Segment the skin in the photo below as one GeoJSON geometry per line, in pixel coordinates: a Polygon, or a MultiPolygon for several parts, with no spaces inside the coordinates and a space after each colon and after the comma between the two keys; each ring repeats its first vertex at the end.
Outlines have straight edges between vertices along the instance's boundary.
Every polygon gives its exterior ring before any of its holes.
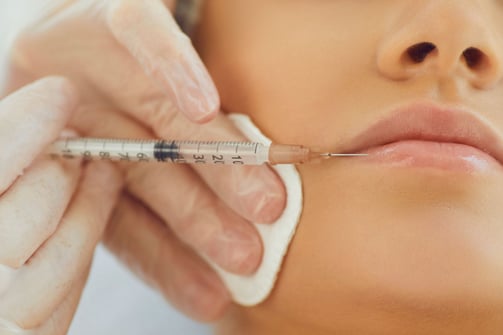
{"type": "MultiPolygon", "coordinates": [[[[233,307],[216,329],[217,334],[499,334],[503,331],[503,230],[501,205],[503,174],[499,169],[472,174],[436,169],[369,164],[357,159],[340,159],[317,165],[299,166],[304,188],[303,215],[275,289],[267,301],[253,308],[233,307]]],[[[425,101],[471,108],[500,134],[503,130],[503,85],[502,81],[503,3],[492,0],[430,0],[326,1],[212,0],[205,3],[195,43],[219,91],[223,109],[227,112],[248,114],[267,136],[280,143],[298,143],[333,151],[378,120],[386,117],[397,104],[425,101]],[[419,64],[399,61],[408,47],[421,42],[432,42],[440,52],[430,54],[419,64]],[[484,66],[469,68],[461,53],[474,45],[484,54],[484,66]]]]}

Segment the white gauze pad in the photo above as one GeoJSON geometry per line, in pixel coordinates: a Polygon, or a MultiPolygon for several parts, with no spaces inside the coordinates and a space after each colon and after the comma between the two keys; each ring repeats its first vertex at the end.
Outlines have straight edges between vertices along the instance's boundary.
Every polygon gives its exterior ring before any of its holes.
{"type": "MultiPolygon", "coordinates": [[[[263,259],[257,271],[249,276],[241,276],[224,271],[215,264],[210,262],[213,268],[217,271],[231,293],[233,300],[241,305],[250,306],[258,304],[267,298],[273,288],[289,245],[298,224],[302,210],[302,186],[300,177],[294,165],[278,165],[273,167],[284,183],[286,189],[287,197],[286,208],[278,220],[271,224],[253,223],[261,237],[263,245],[263,259]]],[[[232,114],[228,116],[242,132],[252,141],[267,144],[271,143],[252,122],[248,116],[239,114],[232,114]]]]}

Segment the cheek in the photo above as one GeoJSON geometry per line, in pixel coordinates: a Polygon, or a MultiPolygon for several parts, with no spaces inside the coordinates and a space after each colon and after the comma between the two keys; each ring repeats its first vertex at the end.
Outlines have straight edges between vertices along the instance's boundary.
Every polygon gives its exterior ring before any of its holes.
{"type": "MultiPolygon", "coordinates": [[[[278,142],[303,144],[323,147],[333,143],[334,128],[350,133],[358,124],[354,110],[370,110],[368,103],[383,100],[380,94],[378,75],[375,71],[375,49],[380,40],[367,30],[368,25],[348,20],[343,8],[334,8],[326,2],[322,5],[330,7],[322,10],[319,2],[309,10],[304,8],[299,16],[293,15],[294,9],[271,14],[257,13],[253,20],[259,20],[262,24],[237,24],[230,26],[233,21],[220,20],[218,25],[202,24],[199,47],[200,51],[219,90],[224,110],[231,113],[243,113],[251,116],[253,120],[267,136],[278,142]],[[204,40],[205,33],[212,37],[204,40]],[[368,91],[368,86],[378,89],[368,91]],[[303,19],[302,24],[297,23],[299,18],[303,19]],[[361,98],[364,91],[365,99],[361,98]]],[[[366,18],[376,17],[360,11],[369,10],[368,5],[356,9],[366,18]]],[[[382,29],[377,22],[367,23],[377,30],[382,29]]],[[[215,13],[208,8],[209,22],[215,13]]],[[[225,13],[232,18],[236,13],[225,13]]]]}

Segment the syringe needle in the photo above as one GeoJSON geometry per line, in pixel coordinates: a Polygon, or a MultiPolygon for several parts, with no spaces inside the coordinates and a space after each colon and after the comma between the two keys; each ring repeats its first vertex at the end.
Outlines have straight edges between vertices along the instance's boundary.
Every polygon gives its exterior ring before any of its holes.
{"type": "Polygon", "coordinates": [[[340,157],[361,157],[368,156],[368,154],[351,154],[333,153],[321,153],[320,155],[324,157],[331,157],[329,158],[335,157],[333,158],[340,157]]]}

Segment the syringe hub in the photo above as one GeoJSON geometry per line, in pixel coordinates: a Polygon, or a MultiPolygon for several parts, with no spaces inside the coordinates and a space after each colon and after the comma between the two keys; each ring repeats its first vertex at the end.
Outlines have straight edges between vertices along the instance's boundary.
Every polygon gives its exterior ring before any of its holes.
{"type": "Polygon", "coordinates": [[[311,151],[309,148],[299,145],[289,145],[275,144],[271,144],[269,151],[269,164],[291,164],[306,163],[311,160],[311,151]]]}
{"type": "Polygon", "coordinates": [[[354,157],[367,156],[367,154],[346,154],[323,152],[318,149],[320,148],[310,148],[300,145],[293,145],[271,144],[269,151],[269,155],[268,162],[271,164],[293,164],[316,163],[329,158],[340,157],[354,157]]]}

